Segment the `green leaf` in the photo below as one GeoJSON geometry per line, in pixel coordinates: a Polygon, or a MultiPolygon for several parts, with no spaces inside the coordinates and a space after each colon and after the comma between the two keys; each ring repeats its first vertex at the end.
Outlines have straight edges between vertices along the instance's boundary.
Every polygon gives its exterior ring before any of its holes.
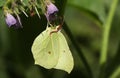
{"type": "Polygon", "coordinates": [[[111,76],[110,78],[119,78],[120,76],[120,65],[114,72],[111,76]]]}
{"type": "Polygon", "coordinates": [[[2,7],[6,1],[7,0],[0,0],[0,7],[2,7]]]}
{"type": "Polygon", "coordinates": [[[23,2],[27,7],[29,4],[29,0],[23,0],[23,2]]]}
{"type": "Polygon", "coordinates": [[[105,10],[104,6],[105,8],[104,4],[104,0],[68,0],[68,3],[69,5],[78,7],[80,10],[82,8],[92,12],[96,14],[100,20],[100,22],[101,20],[104,24],[106,16],[105,11],[105,10]]]}

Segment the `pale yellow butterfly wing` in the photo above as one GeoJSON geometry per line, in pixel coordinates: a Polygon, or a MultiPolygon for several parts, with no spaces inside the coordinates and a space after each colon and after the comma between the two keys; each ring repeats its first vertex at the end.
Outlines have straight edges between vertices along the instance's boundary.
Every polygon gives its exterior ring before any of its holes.
{"type": "Polygon", "coordinates": [[[52,29],[48,28],[40,34],[34,41],[32,46],[32,50],[33,56],[35,60],[35,64],[37,64],[48,69],[50,69],[54,67],[55,67],[58,62],[59,54],[58,48],[59,44],[58,46],[57,36],[58,37],[56,33],[51,35],[50,34],[51,30],[52,29]]]}
{"type": "Polygon", "coordinates": [[[67,43],[67,42],[64,36],[61,32],[58,32],[59,37],[58,42],[59,40],[59,51],[60,51],[58,63],[57,64],[54,68],[64,70],[68,72],[69,73],[72,71],[74,64],[72,55],[67,43]]]}
{"type": "Polygon", "coordinates": [[[59,69],[63,70],[69,73],[72,71],[74,65],[73,58],[71,52],[69,48],[66,40],[62,33],[60,31],[55,33],[52,33],[50,36],[50,32],[54,30],[55,29],[53,29],[50,27],[48,28],[44,31],[35,39],[33,44],[32,46],[32,50],[33,56],[35,60],[35,64],[37,64],[45,68],[50,69],[52,68],[59,69]]]}

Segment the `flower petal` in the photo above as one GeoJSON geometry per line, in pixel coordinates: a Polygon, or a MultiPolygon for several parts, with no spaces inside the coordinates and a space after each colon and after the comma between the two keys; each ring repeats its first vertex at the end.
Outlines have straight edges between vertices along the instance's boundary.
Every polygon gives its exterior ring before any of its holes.
{"type": "Polygon", "coordinates": [[[11,14],[7,13],[6,15],[6,19],[5,19],[8,26],[11,27],[11,26],[16,24],[17,21],[16,20],[11,14]]]}

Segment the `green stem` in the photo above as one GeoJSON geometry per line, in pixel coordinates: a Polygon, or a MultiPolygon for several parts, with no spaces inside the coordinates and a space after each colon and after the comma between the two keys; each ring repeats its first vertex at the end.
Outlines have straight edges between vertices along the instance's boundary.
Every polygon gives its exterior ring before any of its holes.
{"type": "Polygon", "coordinates": [[[7,0],[5,4],[3,5],[8,6],[8,3],[9,5],[12,1],[11,0],[7,0]]]}
{"type": "Polygon", "coordinates": [[[110,78],[117,78],[118,75],[119,77],[120,71],[120,66],[117,68],[116,69],[112,75],[111,74],[110,78]]]}
{"type": "Polygon", "coordinates": [[[77,51],[78,52],[80,53],[78,53],[87,71],[89,75],[89,78],[93,78],[92,70],[91,69],[85,57],[77,43],[72,34],[66,23],[65,23],[63,27],[63,28],[66,32],[69,37],[69,38],[71,41],[73,45],[77,51]]]}
{"type": "Polygon", "coordinates": [[[119,0],[113,0],[111,7],[109,12],[108,17],[105,24],[104,25],[103,35],[102,46],[101,50],[100,63],[102,65],[106,62],[107,58],[107,54],[108,50],[107,52],[108,46],[108,44],[110,31],[112,21],[115,11],[115,10],[117,6],[117,4],[119,0]]]}
{"type": "Polygon", "coordinates": [[[7,0],[4,5],[3,7],[3,11],[4,10],[8,9],[8,6],[11,2],[11,0],[7,0]]]}

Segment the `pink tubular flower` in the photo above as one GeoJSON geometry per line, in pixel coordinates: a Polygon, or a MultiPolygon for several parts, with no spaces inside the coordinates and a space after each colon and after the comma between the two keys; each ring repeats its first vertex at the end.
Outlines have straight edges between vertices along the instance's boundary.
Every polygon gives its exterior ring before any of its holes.
{"type": "Polygon", "coordinates": [[[6,15],[6,19],[5,19],[8,26],[11,27],[11,26],[16,24],[17,21],[16,20],[11,14],[7,13],[6,15]]]}

